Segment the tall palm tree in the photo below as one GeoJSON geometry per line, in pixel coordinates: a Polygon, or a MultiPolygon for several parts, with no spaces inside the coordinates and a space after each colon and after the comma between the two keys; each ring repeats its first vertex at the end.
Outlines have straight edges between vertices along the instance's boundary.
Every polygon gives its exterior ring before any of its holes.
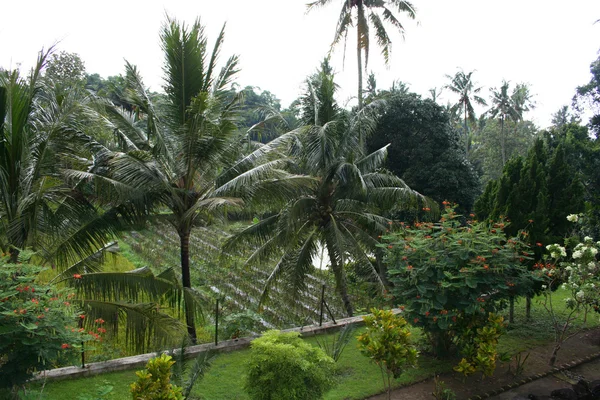
{"type": "Polygon", "coordinates": [[[85,110],[77,93],[62,93],[58,95],[53,89],[42,84],[40,77],[50,51],[41,51],[35,66],[27,78],[23,78],[18,70],[0,72],[0,247],[11,254],[12,263],[17,260],[20,250],[27,247],[60,266],[97,252],[114,232],[115,213],[101,213],[82,193],[79,188],[68,186],[61,177],[60,168],[77,163],[85,143],[84,126],[80,122],[85,110]]]}
{"type": "MultiPolygon", "coordinates": [[[[331,51],[343,39],[345,44],[350,27],[356,26],[357,44],[358,88],[358,105],[359,111],[363,106],[362,88],[363,54],[365,59],[364,67],[367,71],[370,46],[370,28],[374,29],[377,43],[382,49],[382,55],[387,66],[389,60],[392,42],[384,25],[384,21],[390,24],[398,30],[403,37],[405,29],[393,12],[403,13],[413,20],[416,16],[416,10],[410,2],[402,0],[342,0],[343,2],[336,29],[334,39],[331,45],[331,51]]],[[[324,6],[332,2],[332,0],[317,0],[307,5],[309,11],[317,7],[324,6]]]]}
{"type": "Polygon", "coordinates": [[[247,262],[260,262],[276,260],[276,265],[266,283],[263,294],[262,302],[268,297],[269,289],[280,278],[290,285],[295,294],[305,289],[305,278],[314,269],[313,262],[325,248],[329,262],[329,267],[335,278],[336,287],[348,315],[352,316],[353,310],[347,287],[345,268],[347,261],[351,260],[364,271],[369,271],[372,277],[382,283],[371,259],[378,243],[377,236],[383,234],[388,228],[388,220],[377,213],[378,208],[401,202],[422,200],[422,196],[412,190],[397,177],[380,170],[387,154],[386,147],[365,155],[362,134],[374,128],[374,120],[369,113],[375,111],[376,102],[362,109],[354,116],[339,108],[333,99],[336,86],[333,81],[333,75],[326,73],[327,69],[308,79],[308,91],[302,100],[304,107],[304,122],[310,124],[282,136],[265,146],[269,148],[287,147],[296,160],[295,170],[314,178],[316,184],[310,187],[308,192],[284,204],[282,208],[274,209],[265,218],[234,235],[226,244],[225,249],[250,244],[258,246],[247,262]]]}
{"type": "Polygon", "coordinates": [[[492,95],[492,107],[488,112],[492,118],[500,117],[501,127],[501,146],[502,164],[506,164],[506,140],[504,132],[506,118],[516,122],[520,119],[519,111],[515,107],[513,100],[509,94],[509,82],[503,81],[499,90],[494,88],[491,89],[492,95]]]}
{"type": "Polygon", "coordinates": [[[127,329],[127,342],[141,351],[149,344],[159,347],[178,335],[182,327],[178,320],[157,309],[158,301],[176,305],[182,292],[169,274],[156,277],[145,269],[124,274],[101,273],[104,251],[111,246],[110,241],[125,219],[131,221],[131,215],[126,207],[102,207],[89,196],[91,189],[81,180],[72,185],[61,172],[65,169],[82,167],[86,160],[102,149],[98,144],[94,144],[85,133],[94,114],[84,93],[55,87],[41,79],[43,68],[52,49],[40,52],[37,62],[28,77],[22,77],[19,71],[0,71],[0,248],[11,255],[10,262],[16,262],[25,248],[35,251],[32,262],[43,264],[50,263],[60,271],[55,280],[74,284],[80,295],[72,301],[78,301],[89,316],[87,322],[102,317],[116,328],[119,322],[114,316],[120,316],[127,329]],[[85,278],[76,281],[73,276],[85,273],[85,278]]]}
{"type": "Polygon", "coordinates": [[[196,341],[194,298],[199,295],[192,287],[189,244],[191,230],[200,223],[207,223],[216,216],[223,215],[229,209],[238,207],[251,198],[287,196],[295,196],[295,187],[302,187],[306,179],[292,175],[279,168],[288,161],[273,159],[265,160],[264,152],[259,150],[243,158],[238,158],[242,140],[237,129],[239,95],[233,94],[229,87],[237,72],[238,58],[232,55],[218,72],[217,67],[218,56],[224,39],[224,25],[210,53],[203,27],[198,19],[190,26],[167,18],[160,36],[165,58],[164,63],[166,101],[159,107],[154,104],[144,85],[138,70],[127,63],[127,100],[137,111],[132,116],[108,105],[105,109],[108,122],[113,126],[123,145],[122,151],[102,151],[88,171],[70,171],[71,177],[92,180],[119,199],[132,207],[152,211],[169,211],[166,217],[178,234],[180,242],[181,278],[184,295],[186,327],[191,340],[196,341]]]}
{"type": "Polygon", "coordinates": [[[470,147],[470,136],[467,121],[474,123],[476,120],[476,115],[474,110],[473,103],[485,106],[487,106],[486,101],[481,97],[477,95],[483,87],[476,87],[476,84],[472,78],[473,71],[466,73],[460,69],[454,76],[446,75],[447,78],[450,79],[451,83],[443,86],[459,96],[458,100],[453,107],[453,109],[463,114],[464,122],[465,148],[467,155],[470,147]]]}

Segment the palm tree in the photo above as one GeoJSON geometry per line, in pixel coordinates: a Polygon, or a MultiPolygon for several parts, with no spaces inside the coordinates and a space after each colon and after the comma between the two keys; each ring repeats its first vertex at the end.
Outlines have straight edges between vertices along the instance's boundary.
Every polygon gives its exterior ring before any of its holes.
{"type": "Polygon", "coordinates": [[[346,262],[351,260],[364,271],[369,271],[372,277],[382,284],[371,257],[378,243],[377,236],[383,234],[388,228],[388,220],[377,213],[379,207],[423,198],[395,176],[380,170],[387,154],[386,147],[365,155],[363,134],[374,128],[374,121],[370,113],[374,112],[377,102],[365,107],[353,116],[338,107],[333,98],[336,87],[332,76],[325,68],[308,80],[308,93],[301,99],[304,106],[303,121],[309,125],[283,135],[265,146],[272,149],[287,146],[296,161],[294,169],[315,179],[316,184],[308,187],[309,191],[288,202],[281,208],[271,210],[266,217],[231,237],[226,244],[225,249],[253,244],[258,246],[247,263],[277,260],[276,265],[266,283],[261,301],[265,301],[272,285],[281,278],[290,285],[294,294],[305,290],[305,278],[314,268],[313,260],[325,249],[329,261],[329,267],[335,278],[336,287],[348,315],[352,317],[353,309],[348,292],[345,271],[346,262]]]}
{"type": "Polygon", "coordinates": [[[18,70],[0,72],[0,245],[3,251],[11,253],[11,262],[16,262],[21,249],[30,248],[55,265],[60,266],[97,252],[114,233],[114,224],[118,214],[101,212],[81,193],[80,188],[67,186],[60,174],[60,169],[78,163],[85,142],[84,125],[80,122],[86,109],[82,106],[83,99],[75,92],[57,94],[52,87],[43,86],[40,78],[41,72],[52,49],[40,52],[36,65],[27,78],[21,77],[18,70]]]}
{"type": "Polygon", "coordinates": [[[470,143],[470,138],[467,121],[473,123],[476,121],[476,117],[473,105],[473,102],[480,105],[487,106],[486,101],[481,97],[477,95],[483,87],[475,87],[476,83],[472,79],[473,71],[466,73],[460,69],[454,76],[446,75],[447,78],[450,79],[451,83],[444,86],[446,88],[459,95],[459,98],[453,109],[463,114],[464,120],[465,148],[467,154],[469,153],[470,143]]]}
{"type": "Polygon", "coordinates": [[[515,107],[513,100],[508,93],[510,83],[504,80],[499,90],[492,88],[492,107],[488,112],[492,118],[499,116],[501,125],[501,145],[502,165],[506,164],[506,141],[504,131],[505,122],[507,118],[517,122],[520,118],[519,112],[515,107]]]}
{"type": "Polygon", "coordinates": [[[127,329],[127,342],[142,352],[150,343],[158,347],[179,336],[182,327],[178,320],[157,309],[158,302],[176,305],[182,292],[173,278],[166,272],[157,277],[145,269],[122,274],[101,272],[104,252],[111,247],[111,239],[124,222],[131,221],[131,215],[125,206],[103,208],[92,201],[91,189],[81,180],[70,186],[61,169],[81,167],[90,156],[103,148],[94,144],[85,133],[94,114],[84,93],[56,87],[40,78],[50,51],[41,51],[36,64],[27,78],[22,78],[19,71],[0,71],[0,248],[11,255],[10,262],[17,262],[25,248],[33,250],[33,262],[43,264],[50,263],[60,271],[54,281],[71,283],[78,291],[78,296],[72,300],[80,303],[91,321],[97,318],[103,318],[116,328],[121,318],[127,329]],[[73,278],[74,274],[84,276],[78,280],[73,278]]]}
{"type": "Polygon", "coordinates": [[[232,55],[218,73],[217,62],[224,37],[224,25],[211,52],[209,52],[204,30],[198,19],[190,26],[168,19],[161,32],[161,42],[165,57],[164,66],[166,99],[160,108],[154,104],[144,85],[138,70],[132,64],[127,64],[127,99],[137,112],[129,114],[110,106],[105,107],[108,122],[113,126],[123,145],[122,151],[103,151],[87,172],[70,171],[73,178],[93,180],[104,189],[104,193],[112,192],[121,201],[135,209],[154,211],[170,211],[166,217],[178,234],[180,242],[181,282],[184,292],[185,314],[187,330],[192,342],[196,340],[194,300],[199,294],[192,286],[189,245],[190,235],[193,227],[224,214],[229,209],[238,207],[251,198],[287,196],[295,196],[295,188],[303,185],[306,179],[287,173],[279,168],[288,161],[272,159],[256,168],[257,163],[265,159],[265,151],[259,150],[238,160],[241,139],[237,127],[239,95],[228,89],[237,72],[238,58],[232,55]]]}
{"type": "MultiPolygon", "coordinates": [[[[330,52],[343,39],[345,45],[348,32],[350,27],[356,26],[357,42],[358,88],[358,110],[363,108],[362,87],[362,60],[363,52],[365,59],[364,67],[367,71],[370,45],[369,29],[374,28],[377,43],[382,49],[382,54],[387,66],[389,59],[392,42],[384,25],[384,21],[395,27],[403,37],[405,29],[393,12],[405,13],[409,18],[414,19],[416,15],[416,10],[410,2],[402,0],[343,0],[343,2],[330,52]]],[[[329,4],[333,0],[317,0],[307,5],[309,11],[315,8],[329,4]]]]}

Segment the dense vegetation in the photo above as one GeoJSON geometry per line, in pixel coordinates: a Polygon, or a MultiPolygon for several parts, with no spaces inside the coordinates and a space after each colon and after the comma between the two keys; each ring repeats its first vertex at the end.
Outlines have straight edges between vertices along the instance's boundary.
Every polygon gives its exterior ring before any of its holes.
{"type": "MultiPolygon", "coordinates": [[[[354,27],[358,38],[358,107],[346,109],[337,102],[335,74],[328,58],[309,76],[298,99],[285,111],[273,93],[234,86],[239,60],[232,55],[222,65],[219,58],[225,35],[223,27],[211,48],[199,20],[188,26],[168,17],[160,32],[165,85],[161,93],[149,93],[136,66],[126,62],[124,75],[105,78],[88,73],[77,54],[43,50],[30,74],[0,68],[0,371],[8,376],[0,389],[11,396],[39,369],[70,363],[82,353],[101,359],[111,356],[100,342],[107,341],[125,353],[164,349],[188,340],[191,344],[319,321],[326,303],[331,317],[350,316],[369,307],[402,306],[406,320],[376,309],[366,322],[380,324],[390,333],[379,337],[368,329],[359,339],[367,353],[387,376],[387,389],[406,365],[415,365],[417,350],[407,338],[418,328],[436,355],[463,357],[455,369],[467,376],[477,370],[492,375],[505,324],[500,314],[509,303],[511,324],[515,299],[543,295],[547,300],[560,283],[569,289],[567,326],[599,306],[593,292],[598,268],[596,239],[600,236],[599,58],[591,64],[592,81],[577,89],[572,110],[564,107],[555,114],[552,127],[542,131],[525,118],[534,105],[529,85],[503,81],[486,99],[472,72],[457,71],[446,86],[458,99],[445,106],[417,95],[401,82],[380,91],[372,74],[363,93],[362,72],[367,66],[371,28],[387,62],[391,43],[384,21],[403,33],[400,15],[413,19],[417,11],[408,1],[344,2],[333,47],[354,27]],[[581,125],[578,113],[585,103],[595,112],[588,126],[581,125]],[[582,281],[575,281],[573,268],[585,269],[582,281]],[[394,347],[391,337],[401,338],[406,347],[394,347]],[[490,108],[478,118],[474,105],[490,108]],[[224,314],[220,331],[211,323],[224,314]]],[[[275,382],[283,398],[318,398],[333,386],[334,361],[300,340],[271,331],[254,343],[245,387],[251,398],[271,398],[273,381],[266,379],[273,372],[284,372],[301,383],[286,388],[275,382]],[[278,371],[292,357],[295,364],[278,371]]],[[[141,372],[135,391],[166,391],[180,399],[180,389],[160,385],[141,372]]],[[[169,377],[172,362],[164,359],[150,364],[169,377]]],[[[311,2],[309,9],[330,4],[330,0],[311,2]]],[[[545,307],[555,322],[555,310],[545,307]]]]}

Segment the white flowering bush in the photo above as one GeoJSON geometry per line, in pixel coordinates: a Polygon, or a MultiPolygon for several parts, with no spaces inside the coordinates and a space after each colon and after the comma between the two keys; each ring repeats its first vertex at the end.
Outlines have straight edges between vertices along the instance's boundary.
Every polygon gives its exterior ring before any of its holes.
{"type": "Polygon", "coordinates": [[[583,313],[583,321],[587,323],[587,315],[590,310],[599,311],[600,299],[600,264],[598,260],[598,255],[600,247],[600,241],[595,242],[592,237],[586,236],[582,240],[578,233],[577,225],[583,225],[582,215],[571,214],[566,218],[576,225],[573,236],[565,239],[565,247],[554,243],[546,247],[549,254],[544,263],[539,262],[536,266],[541,276],[547,279],[547,284],[543,286],[545,299],[542,304],[551,316],[556,334],[555,348],[550,359],[550,365],[554,364],[557,353],[564,341],[573,334],[570,330],[574,321],[583,313]],[[562,288],[570,292],[570,296],[564,300],[569,311],[564,321],[554,311],[552,301],[552,288],[562,281],[562,288]]]}
{"type": "MultiPolygon", "coordinates": [[[[565,299],[569,308],[583,307],[586,313],[592,308],[598,311],[598,306],[600,299],[600,264],[598,261],[598,252],[600,248],[600,242],[596,242],[590,237],[586,236],[582,242],[577,244],[574,248],[571,257],[562,257],[558,264],[562,270],[563,280],[562,288],[571,291],[571,297],[565,299]]],[[[552,251],[551,255],[556,255],[552,251]]]]}

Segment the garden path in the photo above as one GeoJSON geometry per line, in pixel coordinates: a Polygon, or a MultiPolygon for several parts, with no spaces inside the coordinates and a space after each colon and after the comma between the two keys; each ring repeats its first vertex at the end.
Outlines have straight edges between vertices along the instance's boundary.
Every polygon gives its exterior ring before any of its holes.
{"type": "MultiPolygon", "coordinates": [[[[529,349],[530,355],[525,365],[523,374],[519,378],[515,378],[509,371],[509,365],[500,363],[494,376],[482,380],[480,376],[472,376],[465,380],[457,373],[441,375],[439,379],[445,382],[446,387],[454,391],[458,400],[465,400],[497,390],[509,384],[515,384],[524,378],[546,373],[550,370],[548,363],[553,346],[548,345],[529,349]]],[[[568,363],[576,362],[586,357],[600,352],[600,327],[577,334],[564,343],[558,354],[556,366],[561,366],[568,363]]],[[[486,399],[501,400],[510,400],[519,394],[530,394],[549,395],[550,391],[559,388],[565,388],[571,386],[568,382],[561,380],[551,374],[545,377],[501,394],[494,397],[481,397],[486,399]]],[[[392,392],[391,398],[395,400],[433,400],[432,393],[434,389],[434,379],[427,380],[410,386],[397,389],[392,392]]],[[[572,369],[573,372],[584,371],[578,373],[590,380],[600,379],[600,358],[572,369]]],[[[386,394],[380,394],[369,398],[369,400],[387,400],[386,394]]]]}

